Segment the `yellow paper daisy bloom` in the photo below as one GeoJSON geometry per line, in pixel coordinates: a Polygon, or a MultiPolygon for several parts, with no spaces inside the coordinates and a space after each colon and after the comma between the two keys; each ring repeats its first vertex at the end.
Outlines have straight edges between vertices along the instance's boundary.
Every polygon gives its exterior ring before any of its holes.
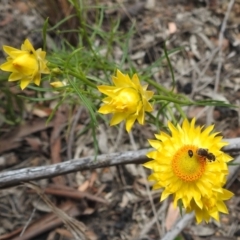
{"type": "Polygon", "coordinates": [[[224,202],[222,201],[230,199],[233,195],[233,193],[225,189],[221,189],[221,191],[219,192],[214,192],[212,196],[213,197],[206,197],[208,196],[202,198],[202,202],[204,203],[202,209],[198,207],[198,205],[192,200],[189,207],[185,211],[188,212],[194,211],[196,217],[197,223],[201,223],[204,219],[208,223],[211,217],[219,221],[219,212],[223,213],[228,214],[228,210],[224,202]]]}
{"type": "Polygon", "coordinates": [[[215,198],[216,192],[222,192],[222,187],[225,183],[228,172],[227,162],[233,159],[221,150],[223,146],[227,145],[217,133],[212,133],[214,126],[212,125],[204,129],[201,127],[195,127],[195,118],[190,123],[185,119],[183,122],[182,127],[180,126],[174,127],[172,123],[168,122],[168,126],[171,132],[171,136],[163,132],[156,136],[157,140],[149,140],[149,142],[155,150],[146,155],[153,160],[144,164],[144,166],[153,170],[153,173],[149,176],[149,180],[154,181],[153,189],[163,188],[164,189],[161,196],[161,201],[173,193],[174,201],[174,205],[177,206],[179,201],[181,201],[185,209],[197,209],[192,206],[193,202],[199,209],[204,209],[204,203],[207,198],[215,198]]]}
{"type": "Polygon", "coordinates": [[[138,78],[137,73],[133,75],[132,79],[127,75],[124,74],[117,70],[117,74],[112,79],[115,86],[98,86],[98,90],[104,94],[108,96],[102,100],[104,104],[100,108],[98,111],[99,113],[106,114],[112,113],[113,116],[110,122],[111,126],[119,123],[124,120],[126,120],[126,129],[129,133],[133,125],[136,120],[143,125],[145,118],[145,112],[151,112],[153,109],[149,101],[152,97],[154,93],[151,91],[147,91],[148,85],[141,86],[138,78]]]}
{"type": "Polygon", "coordinates": [[[9,72],[12,72],[8,80],[11,81],[20,81],[20,86],[22,90],[32,82],[39,86],[41,78],[41,73],[48,74],[50,73],[46,65],[47,61],[45,59],[46,52],[39,49],[35,50],[32,45],[27,38],[22,45],[21,50],[8,46],[4,45],[3,50],[9,55],[7,58],[7,62],[3,63],[0,67],[1,70],[9,72]]]}

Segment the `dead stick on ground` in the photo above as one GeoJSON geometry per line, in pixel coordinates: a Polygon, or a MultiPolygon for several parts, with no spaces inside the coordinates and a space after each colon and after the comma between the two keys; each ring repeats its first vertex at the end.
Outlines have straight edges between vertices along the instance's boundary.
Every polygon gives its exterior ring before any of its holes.
{"type": "Polygon", "coordinates": [[[10,171],[0,173],[0,188],[15,186],[21,184],[22,182],[26,182],[39,179],[50,178],[60,175],[83,170],[91,170],[97,168],[112,166],[121,164],[138,163],[142,162],[147,161],[146,153],[151,149],[144,149],[144,150],[124,152],[125,153],[117,153],[101,155],[96,157],[87,157],[65,161],[65,162],[54,164],[46,166],[32,167],[10,171]]]}
{"type": "MultiPolygon", "coordinates": [[[[116,153],[101,155],[96,157],[87,157],[76,159],[70,160],[60,163],[46,166],[32,167],[15,170],[0,173],[0,188],[15,186],[21,184],[22,182],[26,182],[39,179],[50,178],[60,175],[83,170],[89,170],[122,164],[136,163],[140,163],[150,160],[145,156],[152,149],[143,149],[145,150],[132,151],[121,153],[116,153]]],[[[230,144],[223,149],[226,151],[232,151],[240,149],[240,138],[233,139],[225,139],[230,144]]]]}

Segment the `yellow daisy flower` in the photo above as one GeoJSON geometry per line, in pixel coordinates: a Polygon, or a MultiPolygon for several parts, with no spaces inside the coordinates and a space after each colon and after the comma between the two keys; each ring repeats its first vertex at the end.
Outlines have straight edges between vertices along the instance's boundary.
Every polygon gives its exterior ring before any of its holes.
{"type": "Polygon", "coordinates": [[[98,86],[98,90],[108,96],[102,100],[104,104],[100,108],[98,111],[99,113],[106,114],[113,113],[113,116],[110,122],[111,126],[119,123],[124,120],[126,120],[126,129],[129,133],[133,125],[136,120],[143,125],[144,121],[145,112],[151,112],[153,109],[150,103],[148,102],[152,97],[154,93],[151,91],[147,91],[148,85],[141,86],[137,74],[133,75],[132,79],[127,75],[124,74],[117,70],[117,74],[112,79],[115,86],[98,86]]]}
{"type": "Polygon", "coordinates": [[[36,50],[33,47],[30,41],[27,38],[22,45],[21,50],[8,46],[4,45],[3,48],[5,52],[9,55],[7,58],[7,62],[3,63],[0,67],[1,70],[9,72],[12,72],[8,80],[11,81],[20,81],[20,86],[22,90],[32,82],[39,86],[41,78],[41,73],[48,74],[50,73],[46,65],[47,61],[45,59],[46,52],[41,50],[41,48],[36,50]]]}
{"type": "Polygon", "coordinates": [[[219,212],[223,213],[228,214],[228,210],[224,202],[222,201],[230,199],[233,195],[233,193],[223,188],[221,192],[215,192],[212,197],[203,197],[202,200],[204,204],[202,209],[198,207],[198,205],[192,200],[189,207],[185,211],[188,212],[194,211],[196,217],[197,223],[201,223],[204,219],[208,223],[211,217],[219,221],[219,212]]]}
{"type": "Polygon", "coordinates": [[[193,209],[192,204],[194,203],[200,209],[204,209],[204,202],[206,198],[214,198],[216,191],[221,193],[222,187],[226,181],[226,176],[228,173],[228,168],[226,163],[233,159],[222,151],[221,152],[222,147],[228,144],[216,133],[212,133],[214,126],[212,125],[203,130],[203,127],[195,127],[195,118],[190,123],[185,119],[183,122],[182,127],[180,126],[174,127],[172,123],[168,122],[168,126],[171,132],[171,136],[163,132],[156,136],[157,140],[149,140],[150,145],[157,150],[155,150],[147,154],[148,157],[154,159],[144,164],[144,166],[153,170],[153,173],[149,176],[149,180],[154,181],[153,189],[163,188],[164,190],[161,196],[161,201],[165,199],[170,195],[173,194],[174,200],[174,205],[177,206],[179,201],[181,201],[184,207],[189,209],[193,209]]]}

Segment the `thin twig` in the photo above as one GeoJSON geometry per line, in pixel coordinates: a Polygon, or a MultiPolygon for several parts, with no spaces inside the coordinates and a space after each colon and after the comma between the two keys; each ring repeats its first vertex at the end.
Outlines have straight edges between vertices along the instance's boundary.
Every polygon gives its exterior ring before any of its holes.
{"type": "MultiPolygon", "coordinates": [[[[147,180],[146,182],[145,187],[147,191],[147,193],[151,206],[154,216],[155,221],[153,222],[156,223],[157,231],[158,229],[159,236],[162,236],[163,234],[161,230],[160,224],[158,220],[158,218],[159,214],[158,214],[155,206],[154,203],[151,193],[151,191],[149,185],[148,183],[147,185],[147,180]]],[[[142,175],[143,175],[145,179],[146,181],[147,179],[146,173],[143,168],[143,166],[140,166],[140,170],[142,175]]]]}
{"type": "Polygon", "coordinates": [[[176,225],[174,225],[170,231],[168,231],[166,235],[162,238],[160,239],[163,240],[171,240],[175,239],[180,232],[190,223],[191,223],[194,217],[194,213],[193,212],[189,214],[185,214],[176,225]]]}
{"type": "Polygon", "coordinates": [[[123,135],[125,128],[124,130],[124,126],[123,122],[121,122],[119,127],[117,137],[113,146],[111,150],[113,151],[111,152],[115,152],[119,147],[121,143],[122,137],[123,139],[123,135]]]}
{"type": "MultiPolygon", "coordinates": [[[[23,236],[26,230],[31,223],[35,214],[35,213],[37,209],[35,208],[34,208],[28,220],[22,230],[20,234],[20,237],[23,236]]],[[[39,204],[39,200],[38,198],[37,204],[39,204]]]]}
{"type": "MultiPolygon", "coordinates": [[[[162,236],[161,229],[157,216],[158,216],[154,203],[151,193],[150,187],[148,183],[147,185],[147,178],[146,173],[143,168],[143,166],[140,166],[139,171],[140,169],[141,174],[144,178],[146,180],[145,182],[145,186],[150,203],[150,205],[151,205],[155,220],[156,218],[157,220],[155,221],[156,225],[159,235],[160,236],[162,236]]],[[[137,148],[132,132],[130,132],[129,135],[131,144],[133,145],[134,150],[137,150],[137,148]]]]}
{"type": "MultiPolygon", "coordinates": [[[[159,209],[156,214],[157,215],[154,215],[152,219],[144,225],[140,232],[138,236],[133,239],[136,240],[141,239],[145,237],[146,237],[146,235],[150,230],[155,223],[159,221],[159,216],[166,210],[167,206],[168,206],[167,201],[164,201],[159,209]]],[[[162,230],[161,232],[163,232],[162,230]]]]}
{"type": "Polygon", "coordinates": [[[223,61],[222,60],[223,56],[222,47],[223,42],[224,34],[226,28],[227,22],[228,19],[232,8],[234,4],[235,0],[231,0],[228,5],[228,7],[222,23],[219,35],[218,43],[219,51],[219,57],[218,66],[216,74],[216,79],[214,89],[214,93],[216,93],[219,85],[221,69],[222,69],[222,65],[223,61]]]}

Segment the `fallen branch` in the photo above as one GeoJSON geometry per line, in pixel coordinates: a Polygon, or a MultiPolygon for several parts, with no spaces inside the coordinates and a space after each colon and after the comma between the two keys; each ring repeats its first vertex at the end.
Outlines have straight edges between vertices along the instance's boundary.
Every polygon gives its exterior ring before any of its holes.
{"type": "MultiPolygon", "coordinates": [[[[60,175],[85,170],[89,170],[111,166],[123,164],[137,163],[141,163],[145,162],[149,160],[145,155],[152,149],[143,149],[145,150],[132,151],[121,153],[116,153],[100,155],[96,157],[87,157],[76,159],[74,159],[59,163],[46,166],[32,167],[15,170],[0,173],[0,188],[4,188],[18,185],[22,183],[39,179],[50,178],[60,175]]],[[[240,138],[233,139],[229,139],[225,140],[230,144],[223,149],[226,151],[232,151],[240,149],[240,138]]]]}
{"type": "Polygon", "coordinates": [[[21,183],[39,179],[50,178],[60,175],[85,170],[91,170],[96,168],[100,168],[122,164],[136,163],[140,163],[148,160],[146,154],[151,149],[144,149],[144,150],[124,152],[125,153],[116,153],[100,155],[96,157],[92,156],[93,157],[87,157],[76,159],[74,159],[59,163],[45,166],[33,167],[25,168],[16,170],[8,171],[0,173],[0,188],[2,188],[19,185],[21,183]]]}

